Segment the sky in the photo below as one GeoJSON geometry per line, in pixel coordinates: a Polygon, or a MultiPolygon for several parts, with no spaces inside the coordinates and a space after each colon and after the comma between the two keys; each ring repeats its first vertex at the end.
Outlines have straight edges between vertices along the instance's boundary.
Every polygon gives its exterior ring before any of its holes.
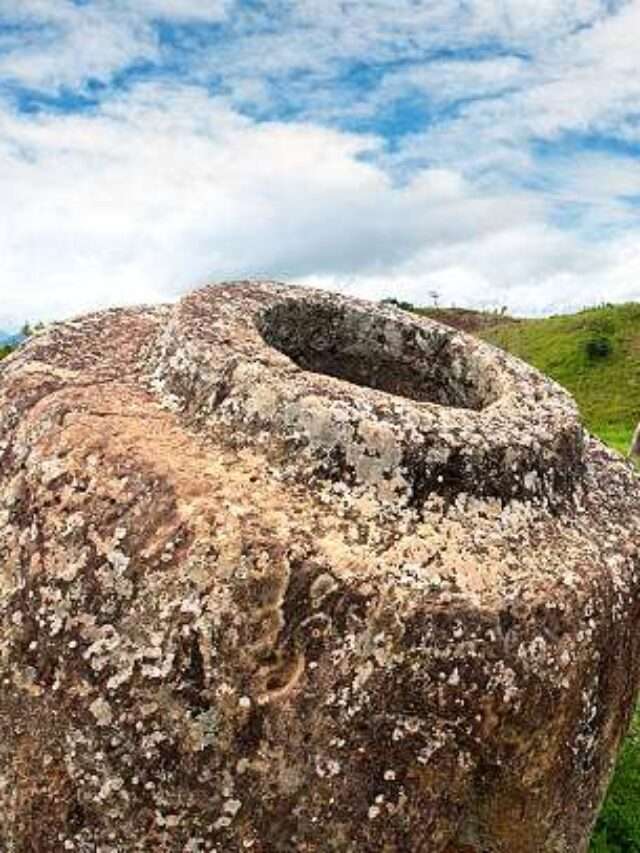
{"type": "Polygon", "coordinates": [[[532,315],[569,311],[600,302],[640,299],[640,0],[146,0],[0,0],[0,328],[11,329],[28,319],[48,321],[111,305],[167,301],[205,282],[241,278],[270,278],[323,287],[373,299],[392,297],[426,305],[437,292],[440,304],[487,308],[532,315]]]}

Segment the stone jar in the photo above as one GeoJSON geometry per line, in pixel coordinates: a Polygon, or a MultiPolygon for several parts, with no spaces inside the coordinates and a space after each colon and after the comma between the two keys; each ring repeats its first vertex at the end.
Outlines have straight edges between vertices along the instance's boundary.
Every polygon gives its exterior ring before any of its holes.
{"type": "Polygon", "coordinates": [[[640,666],[638,620],[640,489],[630,466],[583,431],[574,403],[562,389],[522,363],[464,334],[396,309],[275,283],[239,282],[201,289],[172,306],[107,311],[50,327],[0,364],[0,851],[6,852],[167,853],[455,853],[582,853],[635,701],[640,666]]]}

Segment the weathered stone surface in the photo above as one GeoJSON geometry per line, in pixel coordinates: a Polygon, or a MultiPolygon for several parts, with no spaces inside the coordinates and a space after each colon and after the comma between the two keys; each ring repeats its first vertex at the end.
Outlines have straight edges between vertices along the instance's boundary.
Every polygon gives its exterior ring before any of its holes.
{"type": "Polygon", "coordinates": [[[519,362],[462,334],[393,310],[306,290],[246,282],[201,290],[171,308],[110,311],[53,327],[0,365],[0,850],[4,851],[254,851],[477,851],[583,851],[638,686],[639,486],[631,467],[581,430],[573,403],[558,387],[519,362]]]}

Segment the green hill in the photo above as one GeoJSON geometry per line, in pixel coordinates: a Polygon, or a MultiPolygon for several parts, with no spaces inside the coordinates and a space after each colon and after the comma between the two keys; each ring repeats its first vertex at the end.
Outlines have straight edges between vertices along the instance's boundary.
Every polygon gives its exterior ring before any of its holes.
{"type": "Polygon", "coordinates": [[[628,449],[631,436],[640,417],[640,303],[629,303],[616,306],[608,305],[583,311],[576,314],[495,326],[480,332],[483,338],[517,355],[532,364],[567,388],[576,398],[588,429],[622,452],[628,449]]]}
{"type": "Polygon", "coordinates": [[[471,332],[525,360],[556,380],[571,392],[579,404],[587,428],[606,442],[622,452],[626,452],[633,432],[640,417],[640,302],[618,305],[605,305],[572,314],[539,319],[503,318],[493,313],[458,311],[454,309],[417,309],[419,313],[471,332]]]}

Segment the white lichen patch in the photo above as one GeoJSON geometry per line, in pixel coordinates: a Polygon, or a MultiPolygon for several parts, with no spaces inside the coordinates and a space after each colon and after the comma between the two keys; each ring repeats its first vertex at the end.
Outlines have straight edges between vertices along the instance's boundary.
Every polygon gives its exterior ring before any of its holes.
{"type": "Polygon", "coordinates": [[[108,702],[101,697],[98,697],[90,704],[89,709],[95,718],[98,726],[102,727],[111,725],[113,718],[113,712],[108,702]]]}

